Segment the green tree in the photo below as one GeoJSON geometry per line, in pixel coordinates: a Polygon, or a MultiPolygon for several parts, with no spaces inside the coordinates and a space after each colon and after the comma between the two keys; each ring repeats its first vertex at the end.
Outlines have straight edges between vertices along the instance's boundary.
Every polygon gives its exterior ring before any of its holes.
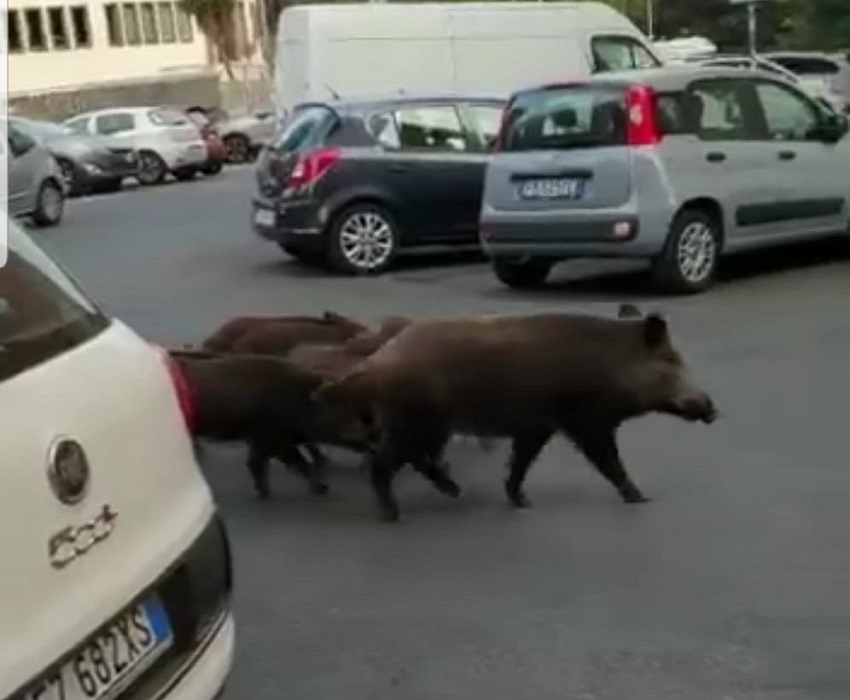
{"type": "Polygon", "coordinates": [[[240,58],[234,18],[235,0],[178,0],[178,5],[189,15],[195,18],[199,28],[212,44],[217,59],[221,64],[230,80],[235,80],[235,76],[232,63],[240,58]]]}

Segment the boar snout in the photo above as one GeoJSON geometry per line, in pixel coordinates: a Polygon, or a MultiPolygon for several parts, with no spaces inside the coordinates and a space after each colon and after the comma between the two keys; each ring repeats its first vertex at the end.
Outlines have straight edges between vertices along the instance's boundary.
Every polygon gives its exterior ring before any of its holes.
{"type": "Polygon", "coordinates": [[[686,420],[695,422],[700,421],[706,424],[712,424],[717,420],[719,413],[712,399],[706,394],[701,392],[681,396],[675,403],[675,412],[680,416],[686,420]]]}

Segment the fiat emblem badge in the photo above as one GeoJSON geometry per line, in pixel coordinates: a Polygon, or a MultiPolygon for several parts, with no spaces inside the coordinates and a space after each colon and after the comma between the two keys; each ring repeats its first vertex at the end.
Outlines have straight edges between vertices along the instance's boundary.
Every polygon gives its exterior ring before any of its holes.
{"type": "Polygon", "coordinates": [[[48,457],[48,478],[52,491],[59,501],[70,506],[79,503],[87,494],[90,478],[90,469],[88,461],[82,446],[74,440],[62,437],[56,440],[51,446],[48,457]]]}

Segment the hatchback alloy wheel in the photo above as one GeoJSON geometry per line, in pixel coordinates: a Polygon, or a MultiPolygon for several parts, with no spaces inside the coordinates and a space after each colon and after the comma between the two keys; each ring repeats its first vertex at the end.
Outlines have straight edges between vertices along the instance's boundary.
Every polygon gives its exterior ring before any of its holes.
{"type": "Polygon", "coordinates": [[[710,227],[705,222],[693,222],[686,227],[679,239],[677,250],[677,257],[682,276],[686,281],[692,284],[699,284],[703,282],[713,269],[716,250],[714,235],[710,227]]]}
{"type": "Polygon", "coordinates": [[[661,254],[654,262],[653,270],[657,281],[664,290],[674,293],[695,293],[705,291],[713,282],[717,271],[721,248],[720,224],[718,218],[707,211],[695,208],[689,208],[680,212],[672,222],[665,247],[661,254]]]}
{"type": "Polygon", "coordinates": [[[339,217],[338,222],[333,231],[332,256],[336,266],[348,272],[358,274],[374,274],[383,270],[389,266],[396,252],[397,236],[393,219],[382,207],[370,205],[356,205],[339,217]]]}

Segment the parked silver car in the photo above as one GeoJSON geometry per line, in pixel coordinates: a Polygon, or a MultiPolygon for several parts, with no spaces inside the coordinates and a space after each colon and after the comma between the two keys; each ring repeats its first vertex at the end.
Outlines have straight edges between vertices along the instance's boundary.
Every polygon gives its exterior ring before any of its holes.
{"type": "Polygon", "coordinates": [[[850,140],[846,116],[827,109],[794,85],[766,72],[679,66],[627,73],[600,75],[583,84],[554,85],[515,93],[506,109],[498,147],[486,172],[480,221],[482,244],[500,281],[512,287],[542,285],[556,261],[579,257],[619,257],[651,260],[657,280],[668,290],[687,293],[706,290],[714,279],[720,255],[773,244],[850,232],[850,140]]]}
{"type": "Polygon", "coordinates": [[[52,154],[43,146],[7,121],[8,173],[8,197],[6,208],[9,214],[18,217],[30,217],[37,226],[53,226],[61,221],[64,211],[64,205],[67,192],[63,183],[62,172],[52,154]]]}
{"type": "Polygon", "coordinates": [[[766,58],[794,73],[807,88],[818,91],[828,100],[841,110],[850,111],[850,59],[841,55],[832,55],[816,52],[771,52],[764,54],[766,58]]]}
{"type": "Polygon", "coordinates": [[[112,148],[131,148],[138,153],[137,179],[146,186],[162,182],[168,173],[181,180],[191,180],[207,163],[207,149],[199,129],[184,113],[172,108],[160,107],[127,107],[106,109],[77,115],[62,123],[76,133],[101,136],[112,148]]]}
{"type": "Polygon", "coordinates": [[[186,110],[205,114],[217,128],[226,147],[228,163],[243,163],[254,159],[258,153],[274,136],[277,126],[277,121],[273,111],[259,111],[251,114],[233,115],[220,108],[209,109],[196,106],[186,110]]]}
{"type": "Polygon", "coordinates": [[[17,117],[10,117],[9,122],[19,130],[43,145],[52,153],[61,168],[66,188],[71,195],[79,195],[94,191],[115,191],[120,189],[124,178],[134,176],[137,170],[136,152],[130,148],[109,147],[100,138],[84,134],[78,134],[64,126],[45,121],[17,117]]]}

